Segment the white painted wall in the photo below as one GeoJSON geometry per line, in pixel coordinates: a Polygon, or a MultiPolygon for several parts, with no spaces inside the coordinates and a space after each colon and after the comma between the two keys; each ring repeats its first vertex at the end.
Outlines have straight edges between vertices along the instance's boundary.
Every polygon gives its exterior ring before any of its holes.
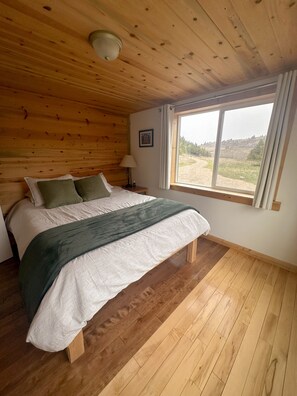
{"type": "Polygon", "coordinates": [[[297,266],[297,113],[294,122],[279,190],[277,200],[281,201],[281,208],[279,212],[258,209],[245,205],[174,191],[159,190],[160,138],[160,124],[161,114],[158,107],[130,115],[131,152],[135,158],[138,165],[133,171],[133,179],[139,185],[148,187],[150,195],[172,199],[194,205],[209,222],[211,226],[211,234],[215,236],[297,266]],[[142,129],[154,128],[154,148],[139,148],[139,143],[138,131],[142,129]]]}

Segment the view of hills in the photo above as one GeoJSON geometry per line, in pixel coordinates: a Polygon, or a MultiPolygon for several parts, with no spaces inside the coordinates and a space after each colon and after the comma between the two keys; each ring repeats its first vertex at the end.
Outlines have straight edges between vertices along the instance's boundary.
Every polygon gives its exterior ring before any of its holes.
{"type": "MultiPolygon", "coordinates": [[[[241,139],[235,139],[223,140],[221,144],[221,148],[220,155],[221,158],[227,158],[241,161],[246,160],[260,161],[263,153],[265,140],[266,136],[262,135],[257,137],[253,136],[249,138],[241,139]]],[[[201,157],[213,157],[215,149],[215,142],[205,142],[204,144],[198,145],[195,143],[188,141],[182,136],[179,141],[179,154],[181,155],[186,154],[201,157]]]]}

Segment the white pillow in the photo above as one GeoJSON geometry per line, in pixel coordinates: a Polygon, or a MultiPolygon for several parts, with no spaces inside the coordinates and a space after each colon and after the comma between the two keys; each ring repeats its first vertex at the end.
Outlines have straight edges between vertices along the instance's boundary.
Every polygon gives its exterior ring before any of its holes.
{"type": "Polygon", "coordinates": [[[103,173],[102,172],[99,174],[107,190],[111,193],[112,185],[109,184],[106,179],[103,173]]]}
{"type": "Polygon", "coordinates": [[[43,179],[37,178],[28,177],[24,177],[25,181],[27,184],[30,190],[32,196],[31,200],[34,205],[34,206],[38,207],[44,205],[44,201],[37,184],[38,181],[60,180],[62,180],[72,179],[72,177],[70,174],[67,174],[62,176],[54,178],[47,178],[43,179]]]}
{"type": "MultiPolygon", "coordinates": [[[[109,184],[106,179],[103,173],[101,173],[103,172],[99,173],[99,175],[101,178],[108,192],[111,193],[112,191],[112,185],[109,184]]],[[[74,180],[78,180],[92,176],[90,174],[89,176],[79,177],[72,176],[73,180],[76,181],[74,180]]]]}

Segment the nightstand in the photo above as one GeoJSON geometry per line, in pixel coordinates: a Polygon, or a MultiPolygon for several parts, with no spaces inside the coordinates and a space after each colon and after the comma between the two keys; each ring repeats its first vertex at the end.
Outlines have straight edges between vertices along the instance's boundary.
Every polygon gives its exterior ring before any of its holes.
{"type": "Polygon", "coordinates": [[[0,205],[0,262],[2,262],[12,257],[13,256],[9,240],[8,235],[4,221],[2,211],[0,205]]]}
{"type": "Polygon", "coordinates": [[[136,186],[134,187],[122,187],[126,190],[137,193],[138,194],[146,195],[148,190],[146,187],[136,186]]]}

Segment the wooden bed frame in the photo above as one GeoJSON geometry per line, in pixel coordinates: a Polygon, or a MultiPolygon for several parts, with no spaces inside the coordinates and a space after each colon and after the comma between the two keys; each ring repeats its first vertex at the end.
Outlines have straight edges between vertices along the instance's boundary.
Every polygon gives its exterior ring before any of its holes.
{"type": "MultiPolygon", "coordinates": [[[[82,354],[84,354],[85,349],[84,346],[84,341],[83,330],[81,330],[71,343],[70,343],[66,349],[66,352],[70,363],[72,363],[78,359],[82,354]]],[[[187,245],[187,260],[189,263],[193,263],[195,261],[197,252],[197,239],[196,239],[187,245]]]]}

